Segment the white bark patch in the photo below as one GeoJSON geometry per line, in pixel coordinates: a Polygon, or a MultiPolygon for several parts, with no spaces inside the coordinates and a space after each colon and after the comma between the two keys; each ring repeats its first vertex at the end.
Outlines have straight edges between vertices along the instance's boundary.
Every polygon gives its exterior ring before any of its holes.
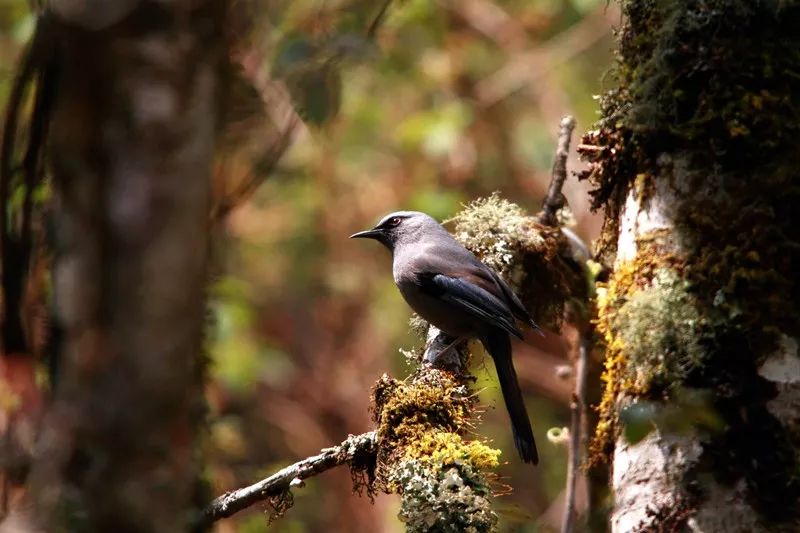
{"type": "Polygon", "coordinates": [[[798,346],[796,340],[785,335],[782,335],[779,349],[765,360],[758,370],[758,373],[763,377],[773,382],[790,384],[800,382],[800,359],[797,352],[798,346]]]}
{"type": "Polygon", "coordinates": [[[774,383],[778,392],[777,396],[767,403],[767,409],[774,416],[789,430],[795,433],[800,433],[800,357],[798,357],[798,344],[795,339],[786,335],[782,335],[779,348],[762,363],[758,370],[759,375],[774,383]]]}
{"type": "Polygon", "coordinates": [[[612,532],[619,533],[636,531],[653,521],[650,512],[676,505],[683,497],[675,492],[681,486],[676,480],[697,461],[702,451],[699,439],[693,435],[681,436],[653,431],[642,441],[634,445],[629,444],[623,438],[617,440],[614,456],[613,488],[615,499],[615,510],[611,518],[612,532]]]}
{"type": "Polygon", "coordinates": [[[700,533],[712,532],[745,533],[757,533],[768,530],[758,522],[757,515],[745,499],[747,490],[745,480],[740,480],[732,487],[722,486],[711,479],[702,485],[706,498],[702,506],[698,508],[696,513],[688,522],[689,531],[700,533]]]}
{"type": "Polygon", "coordinates": [[[672,228],[674,224],[674,208],[669,206],[676,205],[675,192],[665,180],[656,180],[655,189],[647,198],[646,202],[641,201],[643,193],[636,185],[632,186],[627,195],[624,207],[620,216],[620,220],[617,255],[617,263],[633,260],[637,252],[636,242],[637,238],[653,231],[672,228]]]}

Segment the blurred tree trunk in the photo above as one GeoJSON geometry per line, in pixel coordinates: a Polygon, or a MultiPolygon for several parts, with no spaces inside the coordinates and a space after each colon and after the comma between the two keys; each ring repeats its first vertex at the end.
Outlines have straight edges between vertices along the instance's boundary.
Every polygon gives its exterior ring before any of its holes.
{"type": "Polygon", "coordinates": [[[185,531],[194,518],[193,511],[200,503],[195,438],[204,413],[202,339],[207,261],[211,167],[220,94],[220,74],[226,52],[223,24],[226,4],[221,0],[160,2],[72,2],[50,1],[58,71],[50,143],[54,183],[56,246],[53,292],[63,336],[60,369],[30,481],[35,521],[47,530],[116,531],[185,531]]]}
{"type": "Polygon", "coordinates": [[[613,460],[613,531],[800,531],[800,360],[796,349],[800,323],[798,275],[800,263],[800,10],[799,2],[735,0],[626,1],[619,39],[617,74],[619,86],[602,98],[602,119],[579,148],[591,164],[586,176],[595,183],[594,205],[606,211],[600,254],[614,269],[599,297],[599,328],[606,340],[605,394],[600,407],[601,422],[593,448],[594,460],[613,460]]]}

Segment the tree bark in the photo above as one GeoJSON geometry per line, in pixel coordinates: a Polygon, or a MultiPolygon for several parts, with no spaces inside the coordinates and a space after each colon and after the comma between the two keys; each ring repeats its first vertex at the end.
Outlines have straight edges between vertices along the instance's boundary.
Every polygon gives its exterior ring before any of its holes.
{"type": "Polygon", "coordinates": [[[595,183],[594,203],[607,214],[599,255],[613,265],[613,272],[599,295],[598,327],[606,341],[605,388],[593,450],[594,460],[613,460],[613,531],[797,531],[800,527],[800,480],[797,476],[800,438],[800,359],[796,350],[800,328],[797,274],[800,269],[800,217],[796,208],[800,193],[800,76],[800,5],[796,2],[728,0],[657,2],[633,0],[623,2],[624,20],[619,36],[618,86],[602,99],[603,118],[579,148],[591,164],[587,176],[595,183]]]}
{"type": "Polygon", "coordinates": [[[54,179],[56,250],[53,283],[58,320],[64,332],[60,370],[30,479],[35,521],[47,530],[124,531],[184,531],[196,519],[200,504],[195,438],[204,413],[202,340],[207,262],[211,159],[214,149],[222,64],[227,54],[222,30],[226,4],[220,0],[194,2],[51,2],[58,71],[50,150],[54,179]]]}

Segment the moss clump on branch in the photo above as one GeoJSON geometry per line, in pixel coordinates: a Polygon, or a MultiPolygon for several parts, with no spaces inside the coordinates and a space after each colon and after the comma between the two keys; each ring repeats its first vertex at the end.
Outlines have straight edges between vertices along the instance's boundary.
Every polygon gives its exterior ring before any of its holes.
{"type": "Polygon", "coordinates": [[[454,225],[454,237],[509,283],[533,317],[542,326],[558,330],[564,317],[564,303],[586,290],[582,271],[569,264],[571,253],[569,242],[558,229],[540,224],[535,217],[527,215],[521,207],[502,198],[495,193],[488,197],[476,200],[465,206],[463,210],[446,222],[454,225]]]}
{"type": "Polygon", "coordinates": [[[423,368],[405,381],[394,380],[385,375],[378,381],[373,392],[373,410],[378,427],[379,451],[377,468],[378,484],[386,491],[403,495],[400,516],[409,531],[493,531],[498,520],[491,507],[490,471],[498,466],[500,453],[479,440],[464,440],[463,433],[473,424],[476,399],[469,389],[466,378],[435,369],[423,368]]]}
{"type": "Polygon", "coordinates": [[[413,443],[419,442],[431,427],[450,433],[458,433],[468,422],[476,399],[470,396],[468,387],[454,378],[451,374],[434,369],[427,369],[419,371],[406,382],[395,380],[385,375],[375,385],[373,393],[373,410],[378,429],[378,437],[381,443],[381,452],[384,456],[394,455],[413,443]]]}

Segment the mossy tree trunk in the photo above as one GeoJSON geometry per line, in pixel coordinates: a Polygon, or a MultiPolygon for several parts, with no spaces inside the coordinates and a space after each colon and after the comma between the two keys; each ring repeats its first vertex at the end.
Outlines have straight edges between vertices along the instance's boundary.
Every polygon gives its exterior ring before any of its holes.
{"type": "Polygon", "coordinates": [[[611,521],[613,531],[791,531],[800,530],[800,361],[797,350],[800,321],[798,277],[800,259],[800,3],[793,1],[711,0],[623,1],[624,19],[619,35],[618,87],[602,98],[603,118],[579,148],[591,164],[587,176],[595,183],[594,202],[607,215],[599,254],[614,269],[598,296],[598,326],[606,341],[605,395],[600,407],[601,422],[593,446],[593,459],[613,461],[614,510],[611,521]]]}
{"type": "Polygon", "coordinates": [[[63,531],[187,531],[195,516],[199,470],[195,437],[204,412],[202,394],[202,343],[210,210],[210,174],[220,98],[221,69],[227,53],[222,32],[226,4],[221,0],[193,2],[59,2],[49,2],[58,69],[50,141],[54,186],[56,253],[53,280],[57,317],[63,332],[59,373],[29,482],[34,530],[63,531]]]}

